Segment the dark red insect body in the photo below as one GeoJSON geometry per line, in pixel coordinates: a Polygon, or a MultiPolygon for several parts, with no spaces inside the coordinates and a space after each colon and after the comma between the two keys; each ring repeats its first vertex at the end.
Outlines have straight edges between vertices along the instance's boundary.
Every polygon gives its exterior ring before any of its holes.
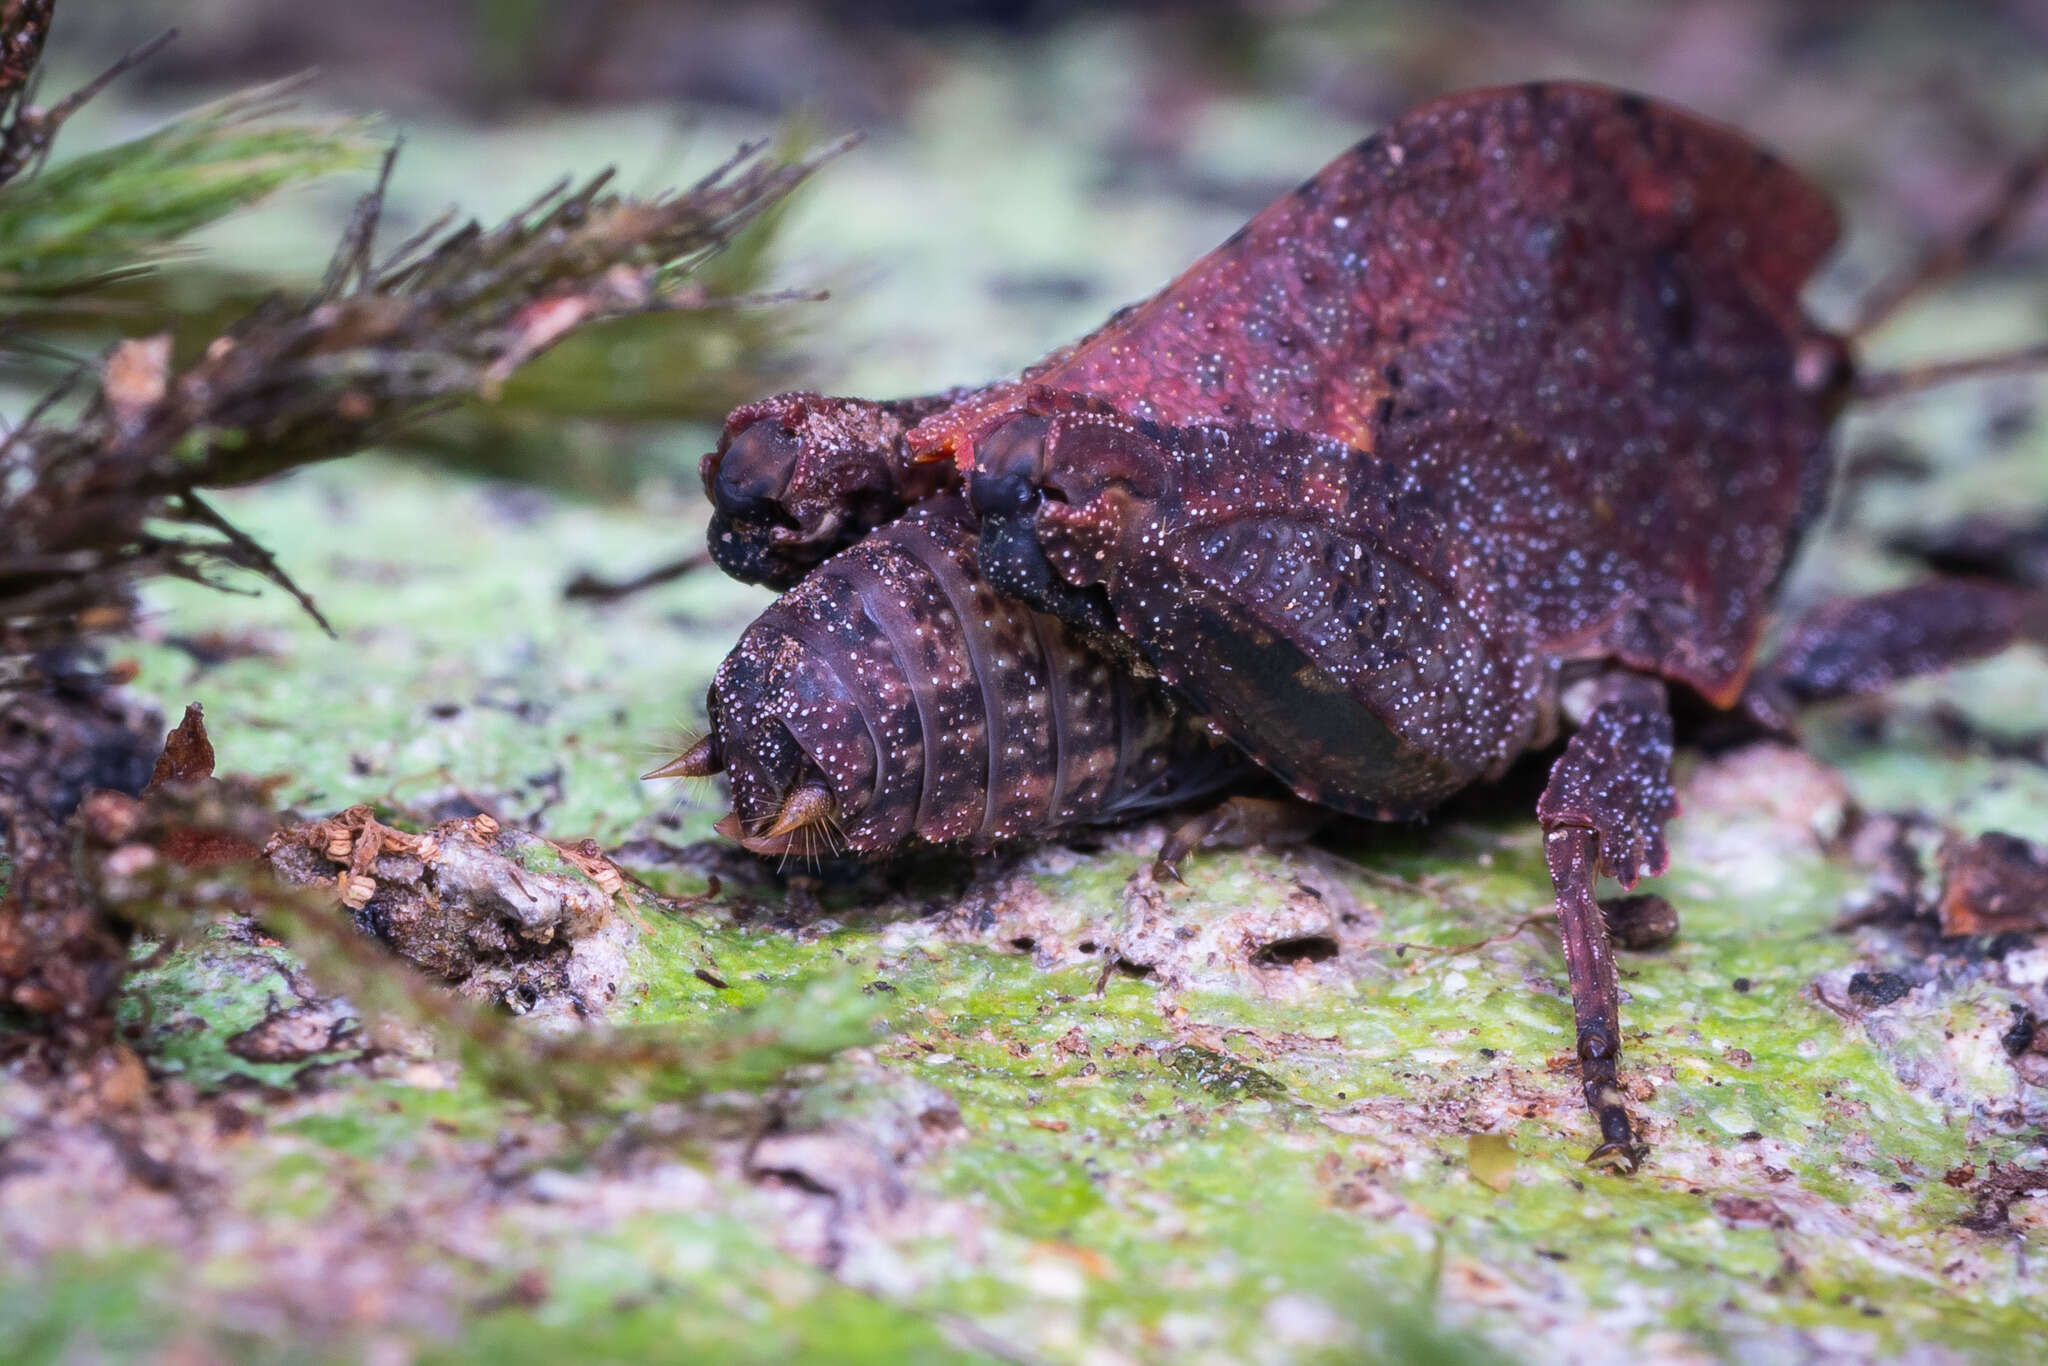
{"type": "Polygon", "coordinates": [[[1081,642],[1061,623],[993,593],[975,567],[973,521],[955,495],[930,499],[826,562],[761,615],[722,665],[711,688],[707,761],[729,773],[734,805],[723,830],[756,852],[886,854],[919,842],[979,846],[1111,822],[1214,794],[1252,771],[1239,753],[1216,742],[1157,688],[1081,642]]]}
{"type": "MultiPolygon", "coordinates": [[[[1475,326],[1479,319],[1512,315],[1517,293],[1550,300],[1589,324],[1618,301],[1547,291],[1544,277],[1605,246],[1596,209],[1632,197],[1669,217],[1667,293],[1646,303],[1670,327],[1684,328],[1690,256],[1707,272],[1736,263],[1777,299],[1781,339],[1797,318],[1796,293],[1836,236],[1832,207],[1807,181],[1738,135],[1635,97],[1588,87],[1555,84],[1455,95],[1427,105],[1347,151],[1147,301],[1122,310],[1094,334],[1041,360],[1018,381],[891,402],[791,394],[736,409],[702,473],[717,514],[711,550],[735,577],[787,586],[812,564],[923,495],[947,475],[919,468],[1004,412],[1033,386],[1104,398],[1130,416],[1175,425],[1233,421],[1298,430],[1366,446],[1384,405],[1412,406],[1401,357],[1480,358],[1516,346],[1516,336],[1475,326]],[[1516,105],[1534,106],[1532,137],[1553,202],[1571,199],[1587,176],[1607,195],[1568,225],[1520,213],[1513,176],[1525,166],[1481,164],[1475,124],[1513,118],[1516,105]],[[1713,190],[1714,212],[1693,213],[1683,196],[1693,186],[1713,190]],[[1517,279],[1508,261],[1518,253],[1537,258],[1538,274],[1517,279]],[[1745,237],[1743,225],[1766,222],[1769,233],[1745,237]]],[[[1824,352],[1807,363],[1823,379],[1835,377],[1824,352]]],[[[1581,341],[1603,345],[1591,325],[1581,341]]]]}
{"type": "Polygon", "coordinates": [[[981,443],[969,490],[981,519],[981,565],[998,587],[1112,641],[1122,639],[1194,706],[1306,799],[1374,819],[1413,819],[1471,781],[1495,774],[1550,727],[1559,673],[1541,647],[1544,623],[1514,572],[1524,527],[1477,517],[1469,501],[1486,497],[1474,480],[1446,486],[1411,465],[1298,432],[1231,426],[1162,429],[1073,398],[1070,410],[1011,419],[981,443]]]}
{"type": "Polygon", "coordinates": [[[923,498],[958,485],[954,469],[940,463],[912,461],[903,440],[911,425],[965,397],[969,391],[957,390],[934,396],[877,402],[800,392],[779,395],[740,407],[729,416],[718,449],[703,460],[703,477],[714,507],[707,543],[714,561],[735,579],[789,588],[824,559],[923,498]]]}
{"type": "MultiPolygon", "coordinates": [[[[1829,484],[1828,432],[1847,394],[1847,347],[1801,317],[1798,291],[1835,238],[1834,214],[1816,189],[1737,134],[1627,96],[1576,86],[1539,86],[1453,97],[1422,108],[1345,155],[1168,292],[1118,325],[1113,355],[1160,352],[1173,360],[1177,404],[1075,419],[1094,429],[1084,449],[1040,462],[1045,475],[1082,477],[1103,452],[1104,422],[1156,419],[1183,426],[1188,370],[1257,396],[1258,413],[1217,412],[1218,419],[1329,437],[1368,456],[1315,475],[1346,506],[1282,520],[1312,524],[1318,537],[1358,545],[1382,479],[1367,470],[1394,472],[1432,501],[1462,571],[1452,595],[1482,618],[1520,617],[1519,641],[1494,628],[1506,669],[1525,672],[1539,657],[1608,659],[1686,683],[1723,707],[1742,691],[1774,587],[1829,484]],[[1259,335],[1320,312],[1332,321],[1297,344],[1304,362],[1280,367],[1218,349],[1173,296],[1202,282],[1225,292],[1231,330],[1259,335]]],[[[943,448],[971,468],[976,439],[1028,410],[1075,409],[1057,367],[1038,380],[929,417],[909,440],[943,448]]],[[[1277,494],[1308,449],[1297,441],[1285,457],[1263,449],[1225,461],[1277,494]]],[[[1210,522],[1231,519],[1227,500],[1208,494],[1210,522]]],[[[1275,507],[1245,508],[1243,536],[1275,507]]]]}
{"type": "Polygon", "coordinates": [[[779,573],[937,483],[933,465],[965,476],[988,580],[1162,679],[1204,719],[1306,799],[1372,818],[1408,818],[1576,725],[1539,805],[1573,990],[1585,1093],[1604,1134],[1594,1159],[1632,1170],[1639,1150],[1617,1080],[1619,991],[1593,884],[1598,870],[1629,884],[1666,866],[1663,826],[1674,813],[1668,685],[1778,724],[1790,708],[1996,649],[2043,625],[2039,600],[1993,584],[1932,584],[1817,612],[1760,671],[1756,655],[1775,592],[1830,483],[1830,428],[1858,384],[1849,342],[1807,319],[1798,295],[1836,238],[1835,213],[1819,190],[1739,134],[1629,94],[1575,85],[1534,85],[1456,95],[1424,106],[1341,156],[1153,298],[1010,383],[898,406],[855,465],[898,481],[850,510],[827,487],[847,455],[811,449],[771,406],[733,422],[703,472],[721,509],[746,489],[774,550],[750,561],[779,573]]]}

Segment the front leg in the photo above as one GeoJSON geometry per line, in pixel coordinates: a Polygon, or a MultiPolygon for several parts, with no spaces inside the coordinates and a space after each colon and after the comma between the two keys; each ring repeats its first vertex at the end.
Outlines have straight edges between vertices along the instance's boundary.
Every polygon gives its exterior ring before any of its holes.
{"type": "Polygon", "coordinates": [[[1629,887],[1642,875],[1662,873],[1669,860],[1662,830],[1678,808],[1670,777],[1674,732],[1663,684],[1629,674],[1603,680],[1593,711],[1554,766],[1537,811],[1544,827],[1546,860],[1553,880],[1576,1022],[1577,1049],[1585,1098],[1599,1123],[1603,1139],[1586,1161],[1627,1174],[1636,1170],[1641,1153],[1618,1078],[1620,1045],[1619,992],[1607,927],[1593,890],[1597,873],[1603,870],[1629,887]]]}

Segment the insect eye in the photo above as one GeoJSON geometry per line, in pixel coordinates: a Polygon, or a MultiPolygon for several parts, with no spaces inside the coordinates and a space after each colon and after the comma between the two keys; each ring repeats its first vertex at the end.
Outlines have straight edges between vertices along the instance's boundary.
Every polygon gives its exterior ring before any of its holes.
{"type": "Polygon", "coordinates": [[[975,444],[975,469],[969,487],[970,502],[975,512],[984,518],[1014,515],[1030,510],[1039,500],[1049,419],[1026,414],[1009,420],[975,444]]]}
{"type": "Polygon", "coordinates": [[[728,515],[743,520],[757,520],[776,511],[775,504],[788,487],[801,448],[798,438],[773,418],[763,418],[735,433],[720,456],[712,490],[713,505],[728,515]]]}

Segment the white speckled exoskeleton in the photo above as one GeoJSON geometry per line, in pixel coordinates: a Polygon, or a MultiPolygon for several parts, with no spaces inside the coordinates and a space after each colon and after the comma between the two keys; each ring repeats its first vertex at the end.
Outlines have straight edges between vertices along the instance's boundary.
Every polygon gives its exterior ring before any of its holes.
{"type": "Polygon", "coordinates": [[[676,771],[728,774],[734,807],[718,828],[755,853],[885,855],[919,843],[978,847],[1118,821],[1216,794],[1254,771],[1239,750],[1222,744],[1153,682],[1084,642],[1058,620],[993,592],[974,556],[976,527],[959,495],[930,498],[821,564],[752,623],[716,674],[708,700],[711,730],[676,771]]]}
{"type": "MultiPolygon", "coordinates": [[[[1371,819],[1408,819],[1572,730],[1538,805],[1575,1007],[1582,1081],[1603,1136],[1590,1161],[1633,1171],[1640,1151],[1618,1078],[1619,994],[1594,879],[1663,872],[1673,792],[1671,690],[1781,730],[1797,708],[2001,649],[2048,626],[2039,596],[1997,583],[1942,580],[1815,609],[1758,662],[1774,597],[1833,476],[1831,432],[1845,403],[1957,375],[2041,362],[2040,351],[1903,373],[1858,374],[1853,344],[1921,288],[1997,243],[2041,172],[2030,161],[1981,223],[1832,331],[1803,312],[1800,293],[1837,238],[1836,214],[1821,191],[1742,135],[1632,94],[1555,83],[1470,92],[1427,104],[1340,156],[1156,295],[1008,383],[891,404],[790,394],[738,412],[702,471],[715,508],[713,555],[739,576],[786,584],[847,543],[769,617],[869,609],[873,625],[809,626],[814,658],[898,674],[865,715],[839,704],[832,728],[792,729],[788,628],[755,628],[713,687],[714,735],[674,771],[733,771],[738,834],[760,849],[855,812],[863,851],[908,839],[1012,838],[1094,818],[1041,791],[1047,758],[930,744],[932,709],[920,698],[922,750],[881,702],[965,663],[947,631],[904,631],[960,604],[862,557],[893,555],[920,515],[948,528],[950,573],[986,576],[981,607],[1047,637],[1048,618],[1091,678],[1157,677],[1157,723],[1122,730],[1173,775],[1203,733],[1219,734],[1307,801],[1371,819]],[[840,582],[857,562],[872,590],[840,582]]],[[[1061,691],[1025,688],[1004,733],[1027,750],[1061,731],[1025,715],[1061,691]]],[[[1011,644],[972,657],[1006,696],[1011,644]]],[[[1226,766],[1200,767],[1202,782],[1166,781],[1148,794],[1219,786],[1226,766]]]]}

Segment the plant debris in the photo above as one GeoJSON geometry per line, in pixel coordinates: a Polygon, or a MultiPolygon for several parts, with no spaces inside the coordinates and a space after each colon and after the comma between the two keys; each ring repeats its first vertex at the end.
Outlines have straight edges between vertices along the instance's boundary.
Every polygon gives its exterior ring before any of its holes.
{"type": "Polygon", "coordinates": [[[356,923],[405,959],[475,1001],[501,1003],[515,1013],[566,1025],[603,1018],[623,979],[630,926],[612,900],[621,888],[601,886],[598,875],[610,864],[522,831],[502,829],[488,816],[446,821],[415,835],[385,825],[364,805],[280,832],[266,844],[262,855],[289,885],[327,888],[354,913],[356,923]]]}
{"type": "Polygon", "coordinates": [[[1976,1199],[1973,1209],[1959,1221],[1962,1227],[1978,1233],[1991,1234],[2009,1231],[2012,1206],[2023,1198],[2048,1191],[2048,1167],[2027,1168],[2019,1164],[1994,1161],[1975,1183],[1976,1199]]]}
{"type": "Polygon", "coordinates": [[[0,904],[0,1001],[43,1025],[59,1046],[88,1052],[107,1043],[113,1023],[108,1007],[126,966],[128,927],[108,920],[78,892],[73,872],[70,820],[91,791],[110,789],[138,792],[150,775],[156,720],[149,708],[90,674],[57,673],[58,684],[45,692],[0,697],[0,822],[12,868],[0,904]]]}
{"type": "Polygon", "coordinates": [[[11,655],[19,682],[26,653],[81,632],[123,625],[131,615],[130,583],[151,572],[206,580],[217,566],[234,566],[269,577],[318,614],[271,554],[234,528],[202,499],[203,489],[243,484],[358,450],[459,396],[494,391],[516,369],[582,326],[634,314],[706,307],[714,301],[687,277],[746,223],[796,186],[826,155],[785,162],[752,144],[682,194],[643,200],[608,190],[608,172],[575,187],[561,182],[497,228],[441,222],[380,258],[374,242],[395,150],[374,189],[360,202],[319,291],[307,299],[272,301],[228,328],[180,369],[160,338],[123,342],[107,355],[81,418],[68,424],[32,419],[0,444],[0,521],[22,532],[0,559],[0,685],[11,655]]]}
{"type": "Polygon", "coordinates": [[[1942,848],[1940,858],[1942,889],[1938,911],[1943,932],[1952,935],[1995,934],[2005,932],[2037,932],[2048,928],[2048,850],[2006,834],[1991,831],[1972,840],[1952,838],[1942,848]]]}
{"type": "Polygon", "coordinates": [[[146,59],[170,40],[169,33],[130,53],[86,85],[46,109],[31,102],[55,8],[55,0],[8,0],[0,10],[0,186],[43,161],[63,124],[113,80],[146,59]]]}
{"type": "MultiPolygon", "coordinates": [[[[496,228],[444,217],[382,255],[375,241],[397,148],[349,222],[319,290],[304,298],[273,297],[183,357],[167,335],[126,339],[46,399],[0,443],[0,751],[0,823],[14,867],[0,902],[0,998],[85,1046],[107,1037],[109,1001],[122,976],[127,932],[80,884],[65,823],[91,787],[109,791],[96,819],[147,824],[162,813],[134,797],[190,791],[213,767],[196,707],[173,735],[153,773],[136,774],[136,720],[94,674],[90,638],[133,623],[135,582],[153,574],[213,582],[222,569],[250,570],[282,586],[326,626],[274,556],[213,509],[202,494],[352,453],[468,395],[493,395],[516,370],[576,331],[610,319],[722,304],[691,275],[836,149],[792,160],[750,145],[681,193],[639,198],[609,189],[610,173],[557,184],[496,228]]],[[[164,243],[279,184],[350,164],[360,151],[357,128],[276,125],[277,87],[226,103],[161,133],[18,180],[78,105],[153,49],[135,52],[98,81],[45,112],[27,102],[55,4],[22,0],[0,7],[0,200],[1,274],[15,290],[65,287],[154,260],[164,243]],[[98,212],[118,222],[117,241],[78,226],[98,212]],[[150,214],[129,214],[126,196],[148,203],[150,214]]],[[[131,874],[160,857],[182,864],[208,854],[165,826],[166,846],[122,845],[110,862],[131,874]]],[[[358,912],[372,907],[386,833],[366,864],[342,873],[341,899],[358,912]]],[[[481,897],[494,882],[462,847],[440,874],[481,897]]],[[[617,871],[579,850],[563,856],[617,890],[617,871]]],[[[478,969],[451,957],[452,929],[432,963],[467,980],[478,969]]],[[[529,944],[548,914],[530,908],[511,914],[529,944]]],[[[423,917],[388,904],[372,912],[387,928],[423,917]]],[[[583,1009],[597,1004],[599,969],[572,991],[583,1009]]],[[[533,981],[507,979],[492,988],[523,1000],[533,981]]]]}
{"type": "Polygon", "coordinates": [[[271,783],[213,775],[192,757],[212,750],[196,706],[176,731],[165,766],[184,770],[139,798],[105,790],[90,795],[77,814],[80,903],[124,949],[107,969],[118,983],[129,926],[175,943],[211,925],[263,926],[306,965],[310,985],[244,1035],[238,1056],[275,1062],[326,1050],[360,1018],[423,1030],[440,1055],[460,1058],[497,1094],[571,1117],[728,1086],[759,1085],[867,1037],[876,1012],[850,976],[754,1009],[732,1009],[694,1031],[654,1033],[596,1028],[617,992],[636,925],[598,881],[609,860],[583,846],[564,847],[477,814],[414,835],[383,824],[367,806],[280,830],[271,783]],[[537,1030],[511,1017],[523,1014],[553,1028],[537,1030]],[[400,966],[391,951],[426,973],[400,966]]]}
{"type": "Polygon", "coordinates": [[[203,721],[203,708],[197,703],[188,705],[179,725],[167,736],[163,748],[140,795],[147,796],[171,782],[183,783],[196,782],[212,776],[214,771],[215,755],[203,721]]]}
{"type": "Polygon", "coordinates": [[[1618,947],[1633,951],[1649,951],[1665,947],[1677,937],[1680,927],[1678,912],[1668,899],[1655,893],[1639,893],[1619,897],[1602,899],[1600,905],[1611,936],[1618,947]]]}
{"type": "Polygon", "coordinates": [[[1911,989],[1910,984],[1899,974],[1891,972],[1855,972],[1849,980],[1845,991],[1849,1000],[1866,1009],[1876,1009],[1893,1004],[1905,997],[1911,989]]]}

